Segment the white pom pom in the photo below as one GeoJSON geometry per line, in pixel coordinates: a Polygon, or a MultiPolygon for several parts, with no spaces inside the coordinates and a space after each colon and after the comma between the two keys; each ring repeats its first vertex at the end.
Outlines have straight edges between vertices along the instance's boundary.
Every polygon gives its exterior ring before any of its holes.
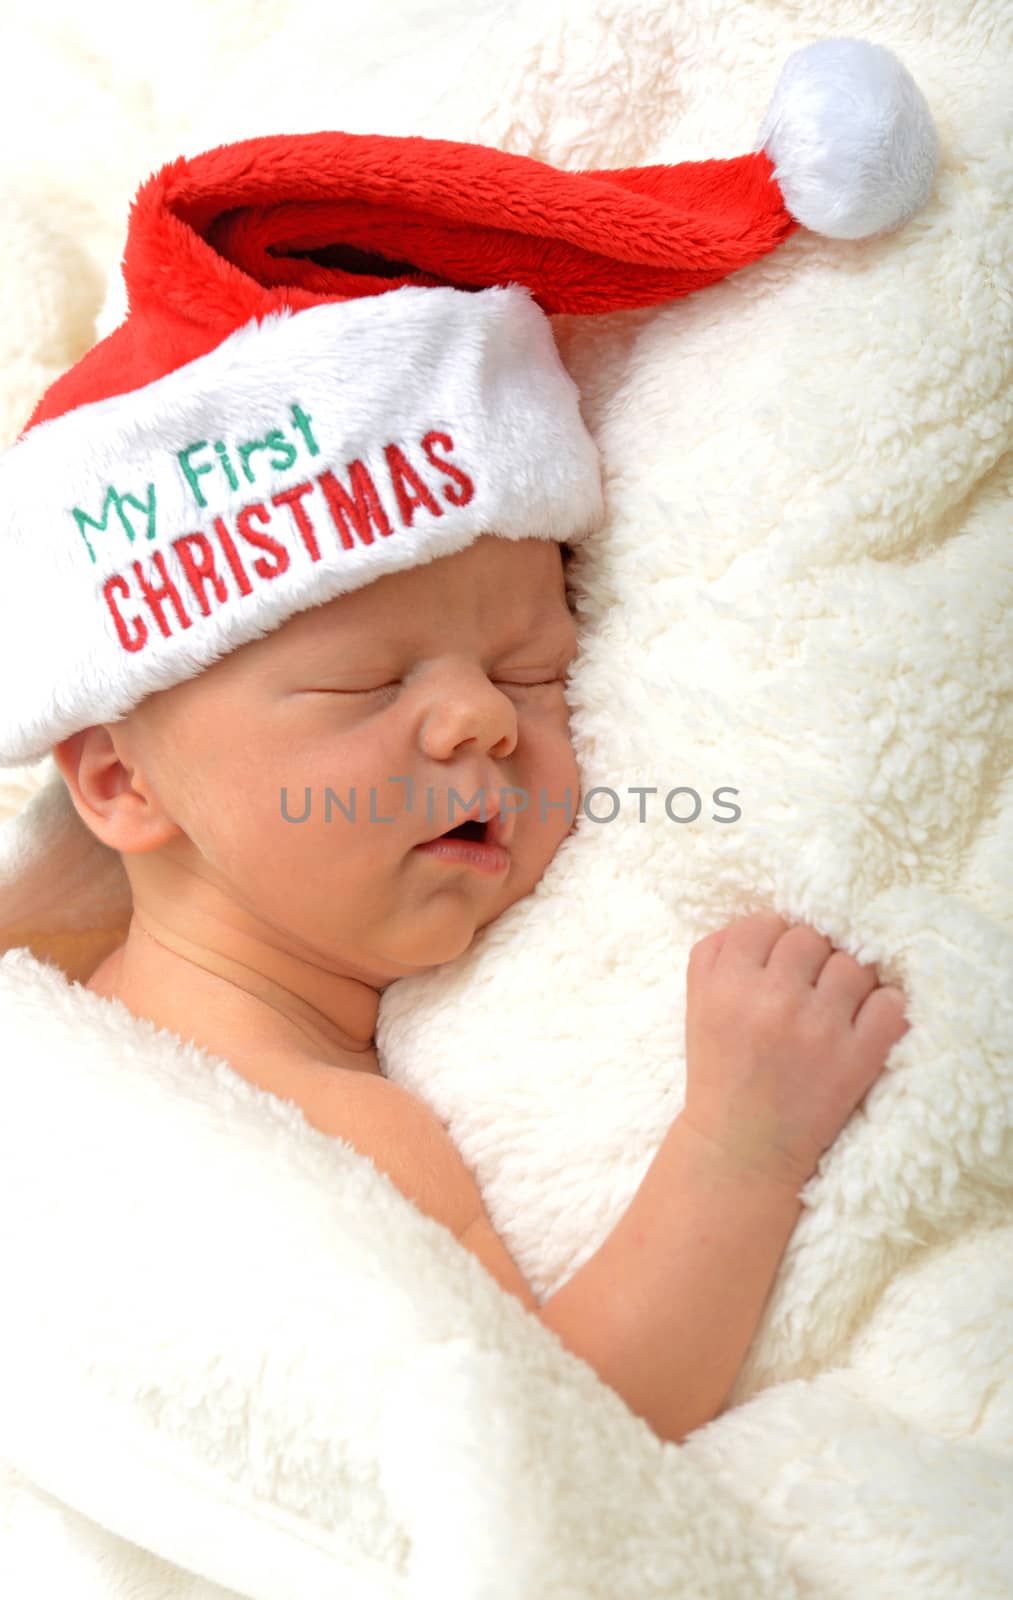
{"type": "Polygon", "coordinates": [[[754,147],[768,153],[788,212],[809,230],[829,237],[857,239],[892,230],[913,215],[927,200],[933,184],[938,157],[938,139],[927,102],[902,62],[887,48],[856,38],[823,39],[793,53],[786,61],[754,147]]]}

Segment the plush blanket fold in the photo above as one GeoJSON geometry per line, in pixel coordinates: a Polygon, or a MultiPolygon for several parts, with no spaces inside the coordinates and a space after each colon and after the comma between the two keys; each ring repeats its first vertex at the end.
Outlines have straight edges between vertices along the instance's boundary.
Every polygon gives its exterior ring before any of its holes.
{"type": "MultiPolygon", "coordinates": [[[[932,201],[897,234],[853,244],[798,233],[769,258],[674,306],[553,324],[606,467],[609,521],[575,563],[583,645],[569,696],[587,809],[540,884],[453,964],[385,991],[377,1040],[384,1072],[435,1107],[476,1175],[491,1219],[541,1301],[568,1279],[618,1222],[683,1099],[685,962],[696,938],[754,909],[809,923],[908,993],[911,1028],[816,1172],[728,1410],[676,1449],[651,1430],[362,1156],[206,1053],[81,987],[130,914],[122,865],[85,832],[50,761],[0,777],[0,1594],[129,1600],[446,1600],[944,1600],[1006,1600],[1013,1584],[1013,564],[1011,533],[1013,169],[1008,19],[967,3],[915,11],[831,0],[817,8],[704,0],[649,9],[616,0],[460,8],[389,7],[351,39],[323,10],[238,9],[180,0],[163,48],[144,45],[160,93],[142,103],[116,65],[140,47],[118,7],[90,8],[88,46],[62,46],[52,148],[1,174],[3,283],[12,298],[0,388],[9,441],[47,383],[119,312],[113,216],[155,159],[258,133],[325,126],[470,139],[577,169],[716,157],[746,150],[782,60],[825,34],[869,36],[897,51],[931,104],[943,151],[932,201]],[[109,289],[98,329],[80,306],[82,219],[92,218],[91,263],[109,289]],[[77,159],[100,93],[110,168],[77,159]],[[200,57],[173,53],[203,28],[200,57]]],[[[43,23],[21,18],[26,59],[46,60],[43,23]]]]}

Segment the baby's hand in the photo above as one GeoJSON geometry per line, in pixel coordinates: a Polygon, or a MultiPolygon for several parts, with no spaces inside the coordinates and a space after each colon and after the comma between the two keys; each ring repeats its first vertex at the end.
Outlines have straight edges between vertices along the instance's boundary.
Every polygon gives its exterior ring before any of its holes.
{"type": "Polygon", "coordinates": [[[902,989],[880,985],[874,966],[862,966],[806,924],[793,927],[774,913],[756,913],[700,940],[691,951],[687,975],[687,1093],[682,1118],[732,1163],[797,1189],[804,1183],[883,1068],[890,1050],[909,1028],[902,989]]]}

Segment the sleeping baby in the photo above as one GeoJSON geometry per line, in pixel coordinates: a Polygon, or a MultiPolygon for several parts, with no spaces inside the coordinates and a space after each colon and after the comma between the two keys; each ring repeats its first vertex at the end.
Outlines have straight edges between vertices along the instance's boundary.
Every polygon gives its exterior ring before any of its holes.
{"type": "MultiPolygon", "coordinates": [[[[578,646],[563,551],[601,533],[607,518],[602,463],[549,318],[648,309],[745,270],[799,228],[765,146],[742,157],[634,169],[571,171],[469,142],[326,131],[252,138],[166,163],[134,196],[122,261],[125,319],[48,388],[0,469],[4,561],[0,767],[53,754],[83,824],[121,857],[133,900],[125,941],[90,976],[87,987],[226,1060],[254,1085],[299,1107],[312,1126],[362,1152],[666,1440],[681,1440],[726,1404],[801,1209],[799,1193],[907,1030],[903,995],[809,928],[768,913],[745,917],[694,944],[687,969],[686,1099],[617,1228],[557,1293],[540,1305],[490,1223],[474,1178],[431,1109],[384,1077],[374,1041],[380,997],[389,984],[459,958],[479,932],[538,885],[579,811],[579,775],[570,737],[565,683],[578,646]]],[[[923,103],[901,67],[890,116],[852,78],[890,87],[878,48],[831,40],[840,92],[821,99],[790,71],[782,95],[828,130],[801,131],[795,164],[782,160],[794,122],[771,110],[778,169],[811,202],[805,160],[823,155],[843,125],[875,181],[827,196],[828,233],[852,239],[896,225],[924,201],[934,168],[907,125],[923,103]]],[[[819,44],[811,83],[827,80],[819,44]]]]}
{"type": "Polygon", "coordinates": [[[452,1231],[498,1281],[603,1377],[664,1439],[678,1440],[719,1412],[744,1358],[801,1206],[797,1194],[905,1031],[903,996],[816,933],[767,914],[747,918],[693,947],[687,981],[687,1098],[626,1214],[596,1254],[540,1308],[489,1220],[474,1180],[438,1118],[417,1098],[383,1077],[373,1038],[381,992],[394,980],[454,960],[486,925],[534,888],[571,828],[579,805],[579,776],[569,734],[565,682],[578,645],[560,543],[539,539],[515,541],[484,535],[460,552],[383,578],[300,613],[179,685],[146,697],[121,720],[85,728],[55,746],[54,756],[84,823],[122,856],[134,902],[126,942],[103,962],[86,986],[218,1055],[256,1085],[298,1106],[312,1125],[365,1153],[415,1205],[452,1231]]]}

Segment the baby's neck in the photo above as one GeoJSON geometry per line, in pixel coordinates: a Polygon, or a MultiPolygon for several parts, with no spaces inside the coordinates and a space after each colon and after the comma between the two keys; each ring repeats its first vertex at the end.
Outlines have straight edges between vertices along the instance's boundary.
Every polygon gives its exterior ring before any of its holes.
{"type": "MultiPolygon", "coordinates": [[[[327,1065],[374,1073],[381,1072],[372,1035],[363,1038],[365,1022],[375,1021],[360,1003],[353,1008],[360,1035],[349,1032],[334,1015],[316,1003],[312,981],[299,993],[247,960],[183,937],[171,929],[149,927],[134,913],[126,941],[100,964],[84,987],[107,998],[118,999],[136,1016],[142,1017],[230,1061],[238,1069],[269,1060],[292,1064],[327,1065]]],[[[356,985],[354,998],[359,1001],[362,985],[356,985]]]]}

